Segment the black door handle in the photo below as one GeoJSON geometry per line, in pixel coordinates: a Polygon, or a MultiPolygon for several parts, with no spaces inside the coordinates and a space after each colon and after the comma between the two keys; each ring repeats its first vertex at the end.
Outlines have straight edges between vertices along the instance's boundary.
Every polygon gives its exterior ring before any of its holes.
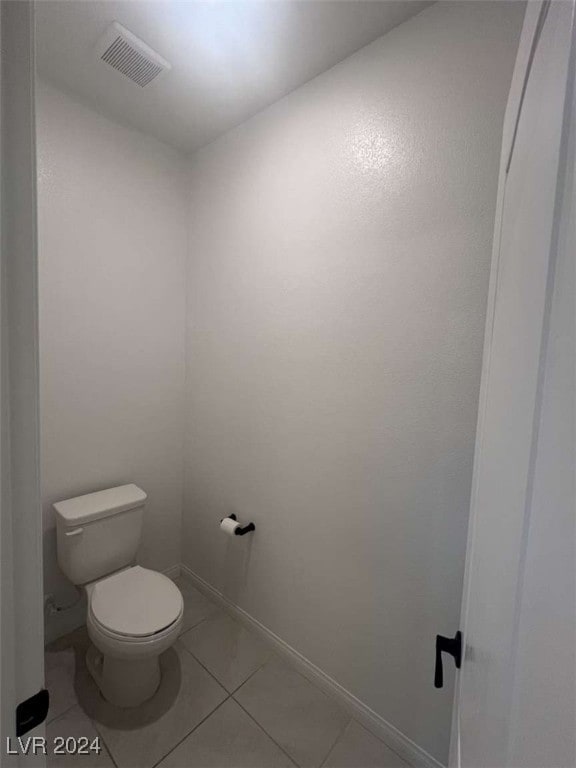
{"type": "Polygon", "coordinates": [[[448,653],[454,657],[456,668],[460,670],[462,657],[462,633],[458,630],[454,638],[450,638],[439,635],[436,636],[436,652],[435,667],[434,686],[437,688],[443,688],[443,677],[442,652],[448,653]]]}

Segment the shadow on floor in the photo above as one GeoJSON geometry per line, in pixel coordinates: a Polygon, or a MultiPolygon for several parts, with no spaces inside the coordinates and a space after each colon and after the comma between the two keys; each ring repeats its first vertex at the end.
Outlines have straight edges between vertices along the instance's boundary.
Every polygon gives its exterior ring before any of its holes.
{"type": "Polygon", "coordinates": [[[85,713],[96,722],[111,728],[123,731],[137,729],[156,721],[172,708],[180,690],[181,682],[181,668],[179,656],[172,647],[160,657],[161,673],[161,682],[158,690],[152,698],[137,708],[124,709],[111,704],[104,699],[91,676],[86,665],[86,653],[91,644],[86,628],[82,627],[64,638],[51,644],[47,652],[58,652],[73,648],[75,660],[74,669],[74,689],[78,702],[85,713]]]}

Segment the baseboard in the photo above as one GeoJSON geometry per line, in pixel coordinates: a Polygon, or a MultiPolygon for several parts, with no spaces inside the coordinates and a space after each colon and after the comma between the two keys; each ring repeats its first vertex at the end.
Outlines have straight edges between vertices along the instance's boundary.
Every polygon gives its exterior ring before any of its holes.
{"type": "Polygon", "coordinates": [[[445,768],[442,764],[394,726],[383,718],[269,629],[241,608],[234,604],[212,586],[182,563],[179,574],[190,580],[196,587],[233,616],[274,647],[275,651],[282,656],[304,676],[337,701],[350,715],[384,742],[399,755],[416,768],[445,768]]]}

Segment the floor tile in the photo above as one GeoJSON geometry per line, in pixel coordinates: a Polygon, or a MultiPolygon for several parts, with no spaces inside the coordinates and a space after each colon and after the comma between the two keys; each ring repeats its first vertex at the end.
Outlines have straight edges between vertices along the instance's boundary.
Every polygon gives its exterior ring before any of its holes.
{"type": "Polygon", "coordinates": [[[181,641],[218,680],[231,693],[243,683],[272,656],[271,648],[259,638],[226,614],[222,613],[207,619],[197,626],[181,636],[181,641]]]}
{"type": "Polygon", "coordinates": [[[182,577],[178,577],[174,581],[181,591],[184,599],[184,616],[181,634],[198,624],[206,618],[213,615],[220,613],[220,609],[191,584],[190,581],[182,577]]]}
{"type": "Polygon", "coordinates": [[[48,748],[47,764],[48,768],[109,768],[114,768],[114,764],[102,739],[98,734],[91,721],[77,705],[52,722],[46,727],[46,736],[48,748]],[[63,745],[55,745],[55,740],[58,736],[68,740],[67,744],[69,751],[65,754],[54,754],[54,747],[61,749],[63,745]],[[73,754],[74,743],[86,750],[86,744],[78,740],[84,737],[88,739],[88,754],[73,754]],[[95,740],[99,742],[100,752],[96,753],[89,747],[94,745],[95,740]]]}
{"type": "Polygon", "coordinates": [[[234,694],[235,698],[280,746],[303,768],[314,768],[321,764],[350,719],[332,700],[298,673],[283,665],[278,660],[271,660],[234,694]]]}
{"type": "Polygon", "coordinates": [[[85,654],[90,641],[84,627],[49,645],[45,653],[45,670],[46,686],[50,693],[50,703],[47,721],[48,722],[61,715],[77,703],[77,698],[75,690],[75,672],[77,664],[77,656],[85,654]]]}
{"type": "Polygon", "coordinates": [[[289,768],[294,765],[287,756],[241,708],[237,703],[230,698],[163,760],[158,768],[227,768],[289,768]]]}
{"type": "Polygon", "coordinates": [[[409,765],[385,744],[355,721],[351,721],[345,731],[339,739],[323,765],[327,768],[405,768],[409,765]]]}
{"type": "Polygon", "coordinates": [[[162,680],[159,690],[152,699],[137,708],[122,709],[105,702],[87,672],[84,681],[84,690],[78,690],[79,701],[84,710],[93,720],[96,727],[102,736],[118,768],[151,768],[158,762],[220,704],[227,696],[226,692],[181,644],[177,644],[161,656],[162,680]]]}

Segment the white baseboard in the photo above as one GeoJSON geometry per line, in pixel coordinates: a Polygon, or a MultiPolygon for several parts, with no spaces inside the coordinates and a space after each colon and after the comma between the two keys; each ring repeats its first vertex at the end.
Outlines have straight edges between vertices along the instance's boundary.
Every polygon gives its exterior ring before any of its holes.
{"type": "Polygon", "coordinates": [[[275,651],[295,667],[304,676],[337,701],[350,715],[384,742],[399,755],[416,768],[445,768],[442,764],[394,726],[383,718],[265,626],[241,608],[230,601],[217,590],[182,563],[179,570],[182,576],[189,579],[196,587],[233,616],[274,647],[275,651]]]}

